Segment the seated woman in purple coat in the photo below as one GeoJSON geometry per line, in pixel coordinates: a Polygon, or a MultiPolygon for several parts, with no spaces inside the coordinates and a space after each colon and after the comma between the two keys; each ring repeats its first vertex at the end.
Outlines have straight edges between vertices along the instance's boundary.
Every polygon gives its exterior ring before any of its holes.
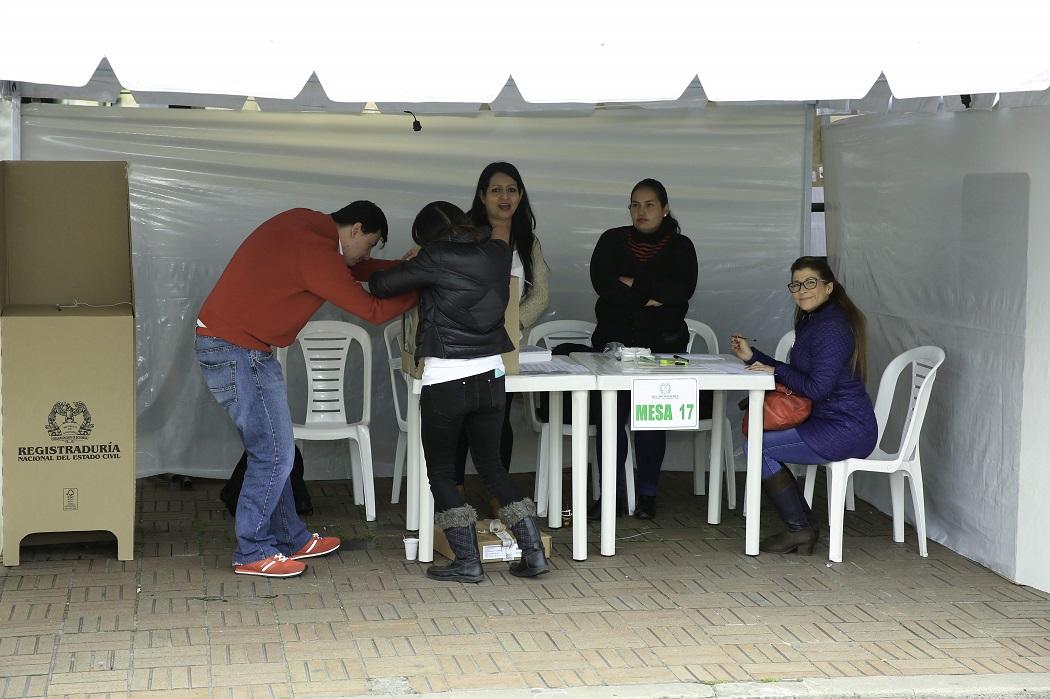
{"type": "Polygon", "coordinates": [[[797,307],[795,315],[795,340],[789,362],[779,362],[749,345],[745,338],[733,336],[731,350],[753,370],[774,374],[776,381],[812,401],[812,412],[807,420],[795,428],[765,432],[763,438],[762,488],[788,529],[761,541],[760,551],[774,553],[813,552],[819,533],[819,525],[786,463],[817,464],[849,458],[866,458],[875,449],[877,436],[876,418],[864,384],[866,372],[866,339],[864,315],[852,302],[823,257],[800,257],[791,266],[792,276],[788,288],[797,307]]]}

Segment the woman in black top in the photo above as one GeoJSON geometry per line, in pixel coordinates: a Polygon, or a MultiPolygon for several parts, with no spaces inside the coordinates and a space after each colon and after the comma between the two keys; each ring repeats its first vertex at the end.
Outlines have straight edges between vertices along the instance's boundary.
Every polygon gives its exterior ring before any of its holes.
{"type": "Polygon", "coordinates": [[[504,368],[500,354],[514,348],[504,326],[504,312],[508,302],[511,250],[506,242],[492,238],[489,230],[472,227],[461,210],[448,202],[436,201],[423,208],[413,222],[412,237],[422,248],[413,259],[372,275],[369,288],[379,299],[419,290],[419,324],[416,335],[416,360],[425,359],[420,400],[421,438],[435,504],[435,524],[443,530],[456,559],[447,566],[430,565],[426,576],[436,580],[479,583],[483,578],[475,526],[477,515],[455,486],[455,447],[462,430],[469,435],[472,457],[487,487],[500,503],[499,518],[512,531],[522,551],[521,561],[510,565],[511,574],[529,578],[549,570],[533,501],[521,494],[500,463],[499,440],[505,400],[504,368]]]}
{"type": "MultiPolygon", "coordinates": [[[[608,342],[619,342],[626,346],[648,347],[654,352],[672,353],[686,351],[689,337],[685,319],[689,302],[696,288],[698,265],[693,242],[681,233],[679,223],[671,214],[666,188],[656,179],[644,179],[632,188],[629,207],[632,225],[607,230],[600,238],[592,255],[590,269],[592,284],[598,296],[595,308],[597,326],[592,337],[594,351],[602,351],[608,342]]],[[[666,433],[662,431],[637,431],[634,436],[638,500],[635,517],[650,519],[655,515],[655,496],[666,445],[666,433]]],[[[618,394],[617,460],[619,493],[624,493],[629,391],[618,394]]],[[[622,495],[619,499],[618,511],[626,510],[622,495]]]]}

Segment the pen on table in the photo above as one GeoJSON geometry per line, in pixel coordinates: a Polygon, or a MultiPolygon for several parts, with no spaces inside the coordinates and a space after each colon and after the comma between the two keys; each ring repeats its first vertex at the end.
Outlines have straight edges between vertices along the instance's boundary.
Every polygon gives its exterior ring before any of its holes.
{"type": "Polygon", "coordinates": [[[678,354],[674,354],[673,357],[675,359],[684,361],[688,363],[690,360],[686,357],[682,356],[678,354]]]}

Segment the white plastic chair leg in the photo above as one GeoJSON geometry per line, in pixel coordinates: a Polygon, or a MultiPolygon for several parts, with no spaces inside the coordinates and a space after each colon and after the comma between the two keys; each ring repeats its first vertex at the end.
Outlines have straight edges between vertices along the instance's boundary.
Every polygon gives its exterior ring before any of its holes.
{"type": "MultiPolygon", "coordinates": [[[[812,507],[813,502],[815,481],[818,465],[812,464],[806,466],[805,474],[804,497],[808,505],[812,507]]],[[[829,477],[828,486],[829,502],[830,504],[830,474],[829,477]]]]}
{"type": "Polygon", "coordinates": [[[904,481],[905,475],[903,471],[899,471],[889,474],[893,523],[893,540],[898,543],[902,543],[904,539],[904,481]]]}
{"type": "Polygon", "coordinates": [[[401,485],[406,463],[407,447],[407,433],[399,431],[396,447],[394,462],[391,504],[399,504],[401,485]]]}
{"type": "Polygon", "coordinates": [[[693,494],[700,496],[705,495],[706,491],[706,467],[705,469],[706,460],[704,456],[707,445],[708,432],[699,431],[694,433],[693,438],[693,473],[694,477],[693,488],[693,494]]]}
{"type": "Polygon", "coordinates": [[[830,484],[829,511],[829,559],[834,562],[842,562],[843,537],[846,478],[845,465],[839,462],[828,464],[828,479],[830,484]]]}
{"type": "Polygon", "coordinates": [[[736,471],[730,424],[726,418],[723,428],[723,466],[725,474],[725,480],[727,499],[727,507],[731,510],[735,509],[737,496],[735,475],[736,471]]]}
{"type": "Polygon", "coordinates": [[[537,515],[542,516],[547,515],[548,503],[549,446],[550,432],[549,423],[544,423],[541,429],[537,453],[534,498],[537,508],[537,515]]]}
{"type": "Polygon", "coordinates": [[[915,523],[918,539],[918,548],[921,557],[928,557],[924,501],[924,492],[921,473],[921,468],[917,467],[908,470],[908,479],[911,490],[915,523]]]}
{"type": "Polygon", "coordinates": [[[364,492],[362,486],[362,477],[359,450],[355,450],[354,445],[354,438],[348,438],[351,469],[351,478],[355,505],[360,505],[364,504],[364,492]]]}
{"type": "Polygon", "coordinates": [[[364,502],[366,513],[366,521],[376,521],[376,506],[370,432],[367,426],[362,425],[357,427],[358,437],[358,446],[360,457],[361,484],[364,496],[364,502]]]}

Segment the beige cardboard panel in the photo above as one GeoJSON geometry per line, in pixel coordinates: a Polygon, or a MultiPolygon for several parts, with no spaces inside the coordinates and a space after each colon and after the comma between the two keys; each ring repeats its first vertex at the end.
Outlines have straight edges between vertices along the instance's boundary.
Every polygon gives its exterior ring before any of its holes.
{"type": "MultiPolygon", "coordinates": [[[[488,552],[493,552],[495,546],[500,546],[502,542],[497,535],[490,532],[489,527],[492,520],[482,519],[476,523],[478,538],[479,553],[482,553],[482,564],[499,563],[504,563],[503,558],[485,558],[486,546],[490,547],[488,552]]],[[[455,558],[442,529],[435,527],[434,532],[434,550],[450,560],[455,558]]],[[[552,554],[552,541],[550,535],[541,532],[541,537],[546,555],[549,559],[552,554]]]]}
{"type": "Polygon", "coordinates": [[[0,320],[4,342],[2,355],[4,562],[9,565],[18,563],[18,543],[29,532],[111,530],[118,538],[118,558],[131,559],[135,503],[135,432],[134,319],[129,309],[80,309],[59,311],[50,306],[8,307],[0,320]]]}
{"type": "Polygon", "coordinates": [[[70,304],[75,298],[87,303],[106,304],[131,301],[130,228],[127,165],[122,162],[54,162],[8,161],[0,164],[4,213],[3,249],[5,257],[4,304],[70,304]]]}
{"type": "MultiPolygon", "coordinates": [[[[510,291],[508,305],[505,311],[505,328],[514,345],[514,350],[502,354],[503,361],[506,373],[515,374],[519,372],[519,360],[518,347],[521,333],[518,298],[519,278],[511,276],[509,285],[510,291]]],[[[402,370],[416,378],[422,378],[424,360],[420,359],[417,363],[414,357],[415,352],[416,332],[418,321],[418,309],[413,309],[402,316],[402,335],[401,339],[402,355],[402,370]]]]}

